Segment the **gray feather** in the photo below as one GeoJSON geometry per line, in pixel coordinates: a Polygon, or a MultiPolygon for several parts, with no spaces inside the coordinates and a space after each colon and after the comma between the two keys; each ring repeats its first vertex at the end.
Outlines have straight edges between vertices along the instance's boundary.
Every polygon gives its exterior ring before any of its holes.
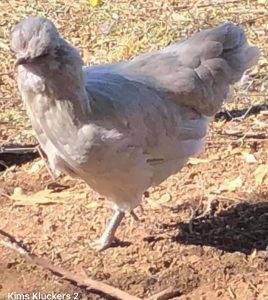
{"type": "Polygon", "coordinates": [[[230,85],[239,80],[245,70],[256,63],[258,56],[257,48],[248,46],[244,31],[240,28],[229,23],[212,29],[201,31],[188,40],[170,46],[165,49],[141,55],[132,60],[113,64],[82,68],[82,62],[77,50],[67,43],[57,32],[55,26],[44,18],[35,17],[24,21],[15,27],[11,37],[11,43],[19,61],[24,63],[18,67],[18,85],[34,128],[41,144],[54,168],[82,178],[94,189],[110,198],[122,210],[131,210],[139,204],[143,193],[149,186],[158,184],[172,174],[179,171],[191,156],[197,155],[203,147],[209,121],[225,100],[230,85]]]}
{"type": "Polygon", "coordinates": [[[123,72],[125,75],[136,80],[142,81],[159,90],[168,98],[180,104],[186,105],[194,108],[201,113],[208,116],[213,116],[220,108],[228,93],[230,85],[238,81],[246,70],[258,62],[259,50],[255,47],[249,47],[243,29],[230,23],[228,23],[212,29],[205,30],[198,33],[188,40],[170,46],[162,50],[139,56],[131,61],[114,67],[115,71],[123,72]]]}

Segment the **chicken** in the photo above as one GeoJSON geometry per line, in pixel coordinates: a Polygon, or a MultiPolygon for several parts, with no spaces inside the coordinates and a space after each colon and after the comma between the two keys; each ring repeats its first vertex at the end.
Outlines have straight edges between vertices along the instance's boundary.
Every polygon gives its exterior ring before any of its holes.
{"type": "Polygon", "coordinates": [[[91,188],[104,195],[114,203],[115,212],[103,235],[93,246],[97,249],[102,250],[110,246],[115,238],[115,233],[126,212],[130,212],[141,203],[143,193],[151,186],[157,185],[171,175],[179,171],[186,163],[189,157],[197,155],[203,147],[209,123],[227,97],[230,85],[240,80],[245,70],[257,63],[259,52],[257,48],[249,46],[243,29],[230,23],[196,33],[190,39],[176,43],[164,49],[140,55],[132,60],[109,64],[85,67],[78,51],[61,37],[53,23],[44,17],[29,17],[16,25],[11,34],[11,47],[16,55],[17,77],[19,89],[33,127],[41,146],[47,155],[52,168],[83,179],[91,188]]]}

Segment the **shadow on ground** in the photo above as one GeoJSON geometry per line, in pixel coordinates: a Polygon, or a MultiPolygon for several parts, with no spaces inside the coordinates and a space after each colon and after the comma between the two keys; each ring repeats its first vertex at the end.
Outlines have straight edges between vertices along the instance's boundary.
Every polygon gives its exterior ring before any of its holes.
{"type": "Polygon", "coordinates": [[[35,159],[40,156],[37,151],[32,153],[24,153],[20,154],[6,153],[0,153],[0,172],[5,170],[9,167],[13,166],[14,165],[21,165],[31,161],[35,159]]]}
{"type": "Polygon", "coordinates": [[[223,120],[230,121],[237,118],[237,119],[241,118],[242,119],[248,117],[252,115],[256,115],[260,113],[261,111],[265,111],[268,110],[268,105],[266,104],[256,104],[258,105],[253,105],[249,108],[239,109],[230,110],[230,111],[225,110],[218,112],[215,116],[215,121],[223,120]]]}
{"type": "Polygon", "coordinates": [[[268,244],[268,202],[261,202],[253,204],[247,202],[243,202],[226,210],[222,211],[217,214],[212,216],[210,215],[199,218],[193,218],[189,223],[182,222],[174,224],[168,225],[168,227],[172,228],[176,227],[179,231],[178,235],[173,237],[173,240],[179,243],[195,245],[203,245],[215,247],[222,250],[230,252],[238,251],[249,255],[254,249],[261,250],[267,250],[268,244]]]}

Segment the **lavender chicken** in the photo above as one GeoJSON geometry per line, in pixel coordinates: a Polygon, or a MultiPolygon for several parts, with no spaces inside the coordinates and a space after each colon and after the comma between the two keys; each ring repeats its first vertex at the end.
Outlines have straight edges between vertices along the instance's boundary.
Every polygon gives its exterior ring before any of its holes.
{"type": "Polygon", "coordinates": [[[93,244],[99,250],[109,247],[115,238],[115,233],[126,212],[132,212],[141,202],[143,193],[151,186],[155,186],[182,168],[190,157],[198,154],[204,145],[209,123],[226,99],[230,86],[239,80],[247,69],[257,63],[259,52],[257,48],[249,46],[243,29],[230,23],[198,32],[187,40],[175,43],[161,50],[140,55],[131,60],[108,64],[85,67],[79,52],[60,35],[52,22],[44,17],[29,17],[16,25],[11,34],[11,48],[15,52],[18,75],[18,86],[34,130],[52,168],[83,179],[90,187],[105,196],[114,203],[115,212],[108,226],[99,240],[93,244]]]}

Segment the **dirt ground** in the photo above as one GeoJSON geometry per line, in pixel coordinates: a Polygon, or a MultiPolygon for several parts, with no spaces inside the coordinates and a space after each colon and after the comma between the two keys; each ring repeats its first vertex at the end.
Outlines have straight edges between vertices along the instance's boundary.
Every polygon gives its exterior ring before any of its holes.
{"type": "MultiPolygon", "coordinates": [[[[55,180],[65,188],[60,188],[54,183],[38,153],[20,154],[11,154],[0,148],[0,228],[24,244],[32,253],[72,272],[81,274],[119,288],[135,296],[145,298],[172,286],[178,291],[174,297],[181,300],[200,299],[268,300],[268,154],[267,127],[268,113],[267,92],[268,88],[267,9],[266,1],[159,1],[105,1],[95,7],[90,6],[90,1],[65,1],[61,0],[45,1],[1,0],[0,8],[0,146],[34,145],[36,141],[18,93],[12,67],[14,59],[8,48],[8,37],[10,29],[15,23],[26,15],[43,14],[53,19],[66,37],[80,49],[86,63],[109,62],[132,57],[137,53],[161,47],[181,38],[185,38],[193,32],[228,20],[244,25],[251,42],[260,47],[262,55],[258,66],[252,69],[235,88],[234,101],[218,113],[210,129],[205,150],[200,157],[191,160],[179,173],[174,175],[157,187],[149,190],[144,202],[144,212],[137,210],[140,221],[136,222],[129,217],[125,218],[118,232],[119,245],[99,253],[90,248],[89,242],[100,236],[111,216],[111,205],[82,182],[63,175],[55,180]]],[[[8,299],[8,293],[55,292],[64,294],[78,292],[81,299],[106,299],[73,284],[69,283],[41,267],[27,261],[16,252],[0,244],[0,299],[8,299]]]]}

